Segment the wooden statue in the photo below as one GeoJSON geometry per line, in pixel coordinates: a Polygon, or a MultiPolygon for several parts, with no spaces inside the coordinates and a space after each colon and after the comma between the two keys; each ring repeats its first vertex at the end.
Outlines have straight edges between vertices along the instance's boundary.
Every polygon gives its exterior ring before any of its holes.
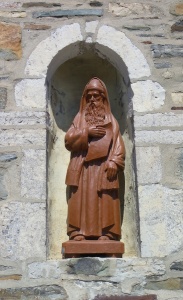
{"type": "Polygon", "coordinates": [[[111,111],[106,86],[101,80],[95,77],[91,79],[85,88],[81,100],[80,109],[67,133],[65,137],[65,146],[71,153],[71,157],[66,177],[66,183],[69,187],[68,211],[67,226],[67,232],[69,239],[78,242],[95,240],[104,242],[110,240],[119,241],[121,236],[120,202],[118,193],[119,187],[118,172],[124,170],[125,153],[125,149],[123,141],[119,131],[119,126],[111,111]]]}

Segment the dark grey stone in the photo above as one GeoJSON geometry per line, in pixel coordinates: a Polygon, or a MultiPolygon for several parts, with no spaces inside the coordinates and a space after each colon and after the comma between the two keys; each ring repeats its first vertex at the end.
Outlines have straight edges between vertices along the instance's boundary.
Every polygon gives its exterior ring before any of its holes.
{"type": "Polygon", "coordinates": [[[157,58],[164,57],[183,57],[183,45],[177,45],[167,44],[165,45],[155,44],[150,46],[152,51],[153,57],[157,58]]]}
{"type": "Polygon", "coordinates": [[[154,64],[157,69],[170,68],[172,67],[172,64],[169,62],[163,62],[157,63],[155,62],[154,64]]]}
{"type": "Polygon", "coordinates": [[[68,266],[68,273],[73,274],[93,275],[97,275],[101,270],[102,272],[103,267],[102,262],[97,259],[93,258],[92,258],[86,257],[88,258],[81,258],[77,260],[73,261],[70,261],[70,262],[68,266]]]}
{"type": "Polygon", "coordinates": [[[98,1],[92,1],[89,3],[91,7],[99,7],[103,6],[103,3],[102,3],[98,1]]]}
{"type": "Polygon", "coordinates": [[[171,270],[182,271],[183,271],[183,261],[175,261],[177,262],[173,262],[170,267],[171,270]]]}
{"type": "Polygon", "coordinates": [[[0,87],[0,109],[5,109],[7,101],[7,89],[2,87],[0,87]]]}
{"type": "Polygon", "coordinates": [[[11,266],[0,265],[0,271],[5,271],[6,270],[13,269],[13,267],[11,266]]]}
{"type": "Polygon", "coordinates": [[[0,80],[6,80],[10,77],[5,75],[3,76],[4,75],[0,76],[0,80]]]}
{"type": "Polygon", "coordinates": [[[165,37],[165,35],[163,34],[154,34],[154,37],[165,37]]]}
{"type": "Polygon", "coordinates": [[[101,9],[76,9],[72,10],[63,10],[47,11],[37,12],[33,12],[33,18],[51,17],[62,18],[62,17],[77,16],[102,16],[103,14],[103,10],[101,9]]]}
{"type": "Polygon", "coordinates": [[[130,30],[138,30],[139,31],[140,30],[145,31],[149,31],[150,29],[150,27],[146,26],[131,25],[124,25],[123,28],[130,30]]]}
{"type": "Polygon", "coordinates": [[[17,157],[16,153],[4,153],[0,154],[0,162],[9,162],[13,160],[17,159],[17,157]]]}
{"type": "Polygon", "coordinates": [[[152,34],[140,33],[142,34],[138,34],[138,36],[143,37],[165,37],[164,34],[152,34]]]}
{"type": "Polygon", "coordinates": [[[171,28],[171,32],[177,31],[182,32],[183,30],[183,20],[179,20],[179,21],[172,25],[171,28]]]}
{"type": "Polygon", "coordinates": [[[65,290],[65,289],[60,286],[56,285],[41,285],[43,286],[38,286],[19,288],[13,288],[1,289],[0,292],[0,299],[7,300],[12,299],[16,299],[22,300],[26,299],[31,300],[50,300],[54,299],[61,300],[67,300],[68,298],[67,294],[65,290]]]}
{"type": "Polygon", "coordinates": [[[12,50],[8,49],[0,49],[0,59],[3,59],[7,61],[16,60],[18,60],[18,57],[12,50]]]}
{"type": "Polygon", "coordinates": [[[16,153],[7,153],[3,154],[0,154],[0,162],[9,162],[13,160],[17,159],[17,157],[16,153]]]}
{"type": "Polygon", "coordinates": [[[48,7],[46,8],[55,7],[59,7],[62,5],[59,3],[54,3],[38,2],[26,2],[28,3],[23,3],[22,6],[23,8],[36,7],[48,7]]]}
{"type": "Polygon", "coordinates": [[[183,110],[183,107],[177,107],[173,106],[172,108],[171,106],[171,110],[183,110]]]}
{"type": "Polygon", "coordinates": [[[178,161],[177,160],[178,164],[176,172],[176,175],[179,177],[180,181],[183,181],[183,148],[179,148],[178,161]]]}
{"type": "MultiPolygon", "coordinates": [[[[8,193],[5,186],[3,182],[4,178],[4,174],[0,173],[0,202],[2,200],[6,200],[8,196],[8,193]]],[[[0,171],[1,173],[1,169],[0,171]]]]}

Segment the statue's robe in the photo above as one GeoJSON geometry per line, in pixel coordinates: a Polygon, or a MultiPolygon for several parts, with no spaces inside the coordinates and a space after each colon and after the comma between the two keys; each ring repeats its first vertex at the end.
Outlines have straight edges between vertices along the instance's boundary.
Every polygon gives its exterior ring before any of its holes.
{"type": "Polygon", "coordinates": [[[68,150],[71,151],[71,158],[66,177],[66,183],[69,187],[67,229],[67,234],[71,237],[73,233],[83,234],[86,238],[97,238],[103,235],[110,234],[116,238],[114,239],[120,239],[121,233],[120,202],[118,194],[119,186],[118,173],[112,181],[107,178],[106,166],[108,161],[114,161],[119,171],[124,169],[125,151],[124,144],[119,130],[119,126],[111,112],[106,119],[104,126],[109,126],[111,133],[111,138],[110,142],[104,138],[102,142],[103,152],[100,157],[95,158],[95,153],[89,156],[90,148],[95,141],[88,137],[88,126],[85,121],[84,115],[78,113],[74,120],[65,137],[65,145],[68,150]],[[94,160],[90,158],[94,156],[94,160]]]}

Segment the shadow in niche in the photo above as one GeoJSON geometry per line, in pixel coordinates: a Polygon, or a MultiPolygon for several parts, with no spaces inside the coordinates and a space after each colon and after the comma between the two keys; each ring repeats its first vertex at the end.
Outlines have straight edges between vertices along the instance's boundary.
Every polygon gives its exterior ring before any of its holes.
{"type": "MultiPolygon", "coordinates": [[[[93,77],[97,77],[104,81],[108,90],[111,109],[113,114],[119,123],[121,133],[122,135],[127,127],[127,116],[129,109],[129,102],[133,95],[129,81],[125,80],[119,72],[105,59],[100,58],[100,57],[89,52],[86,53],[75,58],[69,60],[60,66],[53,75],[51,81],[51,105],[53,113],[57,126],[65,132],[67,131],[79,109],[82,93],[87,82],[93,77]]],[[[127,69],[125,65],[126,70],[122,70],[121,74],[124,71],[126,78],[127,69]]]]}

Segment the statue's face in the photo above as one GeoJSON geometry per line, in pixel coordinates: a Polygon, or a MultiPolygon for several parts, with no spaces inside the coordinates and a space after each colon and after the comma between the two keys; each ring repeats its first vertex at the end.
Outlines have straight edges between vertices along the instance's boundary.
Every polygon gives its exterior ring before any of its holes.
{"type": "Polygon", "coordinates": [[[102,104],[103,102],[103,98],[98,90],[90,90],[87,92],[86,99],[86,100],[89,105],[91,104],[91,105],[96,107],[96,108],[102,104]]]}

